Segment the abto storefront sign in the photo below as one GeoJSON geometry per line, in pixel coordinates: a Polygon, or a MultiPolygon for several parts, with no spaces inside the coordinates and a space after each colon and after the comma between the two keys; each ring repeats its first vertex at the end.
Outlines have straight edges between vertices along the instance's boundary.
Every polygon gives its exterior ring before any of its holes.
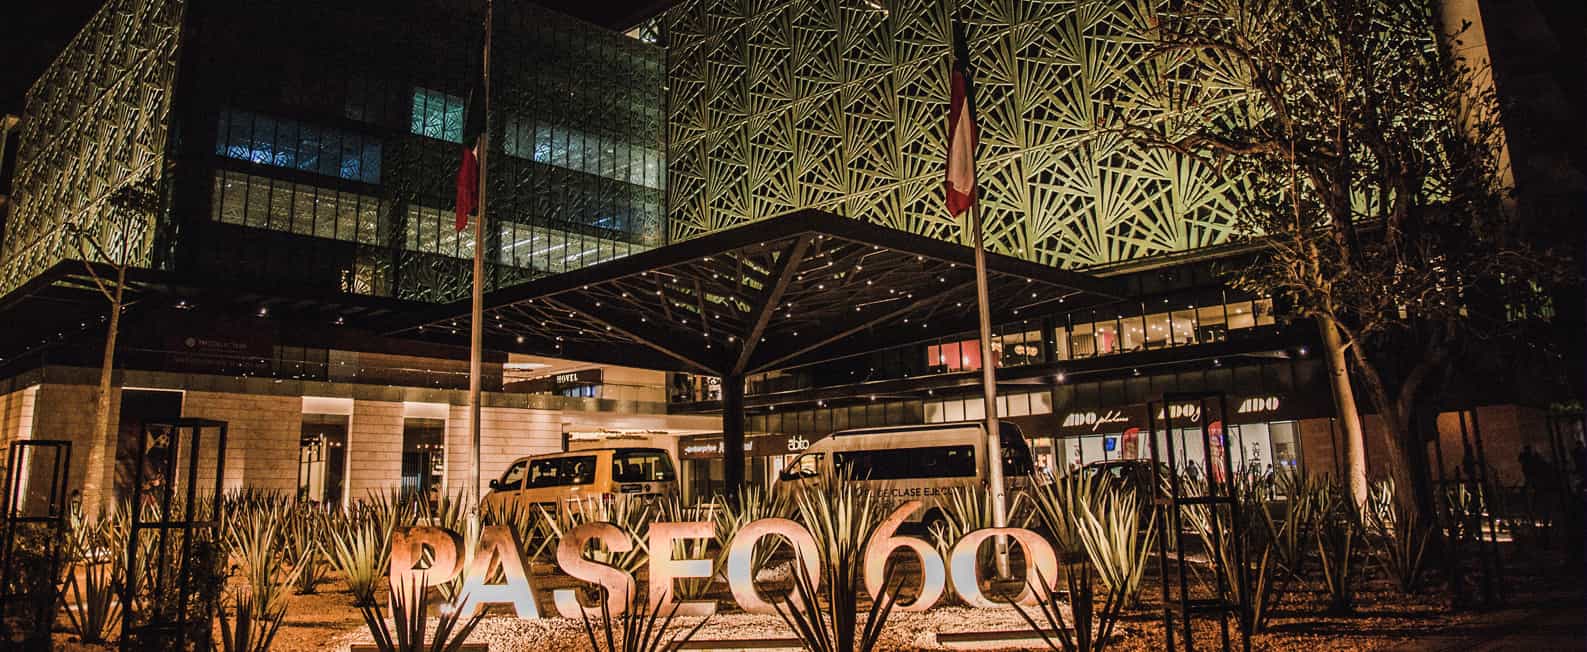
{"type": "MultiPolygon", "coordinates": [[[[484,527],[471,563],[464,569],[463,539],[456,533],[436,526],[398,528],[392,535],[390,575],[392,586],[439,585],[462,575],[464,603],[457,606],[466,618],[487,604],[512,604],[519,619],[540,619],[540,601],[515,531],[505,526],[484,527]],[[492,583],[499,566],[502,582],[492,583]]],[[[924,611],[935,605],[950,588],[971,607],[991,607],[999,605],[980,591],[977,559],[980,549],[995,537],[1006,536],[1024,552],[1025,578],[1052,578],[1050,588],[1057,588],[1057,559],[1051,544],[1036,532],[1021,528],[987,528],[968,533],[953,545],[945,558],[929,541],[895,534],[905,520],[925,506],[920,500],[903,503],[878,525],[864,551],[863,579],[871,596],[881,595],[888,558],[901,549],[918,557],[920,587],[913,602],[896,607],[906,611],[924,611]]],[[[606,605],[584,605],[576,589],[564,588],[550,592],[556,612],[565,618],[616,616],[624,613],[638,586],[634,574],[583,556],[590,543],[597,542],[614,552],[628,552],[635,545],[629,534],[610,522],[588,522],[573,529],[558,542],[555,559],[561,571],[576,580],[605,588],[606,605]]],[[[786,518],[764,518],[745,525],[724,550],[726,575],[733,599],[746,613],[776,613],[757,587],[753,551],[759,540],[778,536],[796,548],[805,573],[818,587],[822,577],[820,547],[805,526],[786,518]]],[[[717,565],[715,559],[677,559],[670,553],[648,559],[648,597],[657,612],[687,616],[709,616],[717,610],[716,601],[677,599],[674,580],[711,577],[717,565]]],[[[646,543],[650,551],[675,551],[674,542],[715,537],[714,521],[652,522],[646,543]]],[[[1037,593],[1028,583],[1014,600],[1027,605],[1036,605],[1037,593]]]]}
{"type": "MultiPolygon", "coordinates": [[[[745,437],[744,448],[746,457],[771,457],[801,452],[808,448],[813,441],[810,437],[799,435],[769,434],[765,435],[745,437]]],[[[681,438],[679,444],[679,457],[683,460],[700,460],[723,459],[724,445],[722,436],[718,434],[690,436],[681,438]]]]}

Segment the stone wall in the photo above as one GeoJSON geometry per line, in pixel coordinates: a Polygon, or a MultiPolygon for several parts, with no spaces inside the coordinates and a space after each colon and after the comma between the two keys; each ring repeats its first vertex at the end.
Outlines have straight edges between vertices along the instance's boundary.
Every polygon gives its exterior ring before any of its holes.
{"type": "MultiPolygon", "coordinates": [[[[302,430],[304,399],[272,385],[265,394],[255,387],[183,389],[182,417],[226,421],[228,430],[223,487],[294,491],[297,483],[298,448],[302,430]]],[[[518,457],[561,450],[564,431],[570,430],[719,430],[720,417],[623,411],[650,407],[644,403],[501,395],[489,396],[483,412],[482,478],[487,482],[518,457]],[[529,407],[491,405],[504,400],[529,402],[529,407]]],[[[450,404],[460,392],[405,393],[388,389],[391,400],[351,398],[347,448],[347,475],[344,494],[352,500],[399,486],[405,413],[419,408],[413,401],[447,420],[445,491],[452,494],[469,486],[472,468],[467,405],[450,404]]],[[[69,483],[73,489],[83,488],[88,473],[95,387],[89,384],[47,382],[0,395],[0,443],[22,438],[68,439],[74,444],[69,483]]],[[[110,487],[115,473],[114,431],[103,447],[106,462],[97,472],[102,487],[110,487]]],[[[200,463],[200,482],[207,487],[213,480],[215,441],[210,433],[200,463]]],[[[112,425],[119,422],[119,387],[111,416],[112,425]]],[[[166,383],[147,383],[140,377],[138,386],[162,386],[166,383]]]]}
{"type": "Polygon", "coordinates": [[[1334,447],[1337,436],[1332,419],[1327,418],[1301,419],[1297,429],[1298,444],[1301,450],[1301,463],[1307,472],[1313,474],[1325,474],[1337,477],[1342,472],[1338,465],[1343,453],[1334,447]]]}
{"type": "Polygon", "coordinates": [[[363,498],[368,492],[383,492],[398,485],[400,481],[404,405],[400,402],[372,401],[354,401],[353,413],[350,418],[347,451],[347,472],[346,495],[352,500],[363,498]]]}
{"type": "Polygon", "coordinates": [[[32,386],[0,396],[0,444],[7,446],[14,440],[31,439],[38,386],[32,386]]]}
{"type": "Polygon", "coordinates": [[[96,387],[91,385],[46,384],[38,385],[31,439],[58,439],[72,441],[72,463],[68,478],[68,487],[82,490],[86,501],[91,502],[112,484],[114,473],[114,428],[119,416],[119,389],[114,390],[117,396],[111,401],[110,423],[112,427],[101,446],[109,446],[101,457],[95,457],[92,433],[94,423],[96,387]]]}
{"type": "MultiPolygon", "coordinates": [[[[298,444],[301,431],[301,398],[191,391],[186,393],[183,406],[183,417],[210,419],[227,422],[228,426],[224,488],[231,489],[244,487],[268,490],[296,491],[298,444]]],[[[203,461],[212,465],[213,456],[203,461]]],[[[214,446],[211,439],[206,445],[214,446]]]]}

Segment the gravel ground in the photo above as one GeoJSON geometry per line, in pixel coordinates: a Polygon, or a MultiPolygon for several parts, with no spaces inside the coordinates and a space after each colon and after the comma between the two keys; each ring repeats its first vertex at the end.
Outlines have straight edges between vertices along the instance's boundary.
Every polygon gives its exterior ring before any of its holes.
{"type": "MultiPolygon", "coordinates": [[[[944,649],[936,645],[936,633],[1001,630],[1022,631],[1028,628],[1013,609],[976,610],[963,607],[946,607],[923,613],[894,613],[884,632],[881,649],[892,651],[944,649]]],[[[486,617],[469,640],[490,644],[492,650],[580,650],[588,648],[588,642],[580,621],[559,618],[525,621],[505,615],[486,617]]],[[[695,636],[695,640],[779,639],[792,637],[789,627],[777,616],[729,613],[712,616],[695,636]]],[[[352,643],[369,643],[370,635],[361,628],[333,638],[330,644],[339,650],[347,650],[352,643]]],[[[687,631],[699,623],[699,619],[679,618],[674,625],[675,631],[687,631]]]]}
{"type": "MultiPolygon", "coordinates": [[[[1486,611],[1451,611],[1440,592],[1406,596],[1394,591],[1382,580],[1366,581],[1359,594],[1355,614],[1324,615],[1325,597],[1313,585],[1287,595],[1279,605],[1267,631],[1253,636],[1252,647],[1258,650],[1404,650],[1437,647],[1434,642],[1473,632],[1492,637],[1536,618],[1544,609],[1560,630],[1583,624],[1581,577],[1558,572],[1558,563],[1533,563],[1529,572],[1510,566],[1510,594],[1502,608],[1486,611]]],[[[314,595],[291,596],[288,614],[271,649],[286,652],[348,649],[352,643],[370,640],[361,617],[343,583],[333,580],[314,595]]],[[[890,651],[938,649],[936,635],[943,632],[1020,631],[1028,627],[1012,608],[976,610],[958,606],[943,606],[926,613],[895,612],[884,631],[881,648],[890,651]]],[[[493,651],[540,651],[583,650],[589,648],[580,621],[556,618],[522,622],[503,609],[484,620],[470,641],[488,643],[493,651]]],[[[713,593],[723,612],[711,618],[695,639],[788,638],[792,633],[778,617],[738,613],[723,586],[713,593]]],[[[1144,596],[1148,603],[1127,611],[1107,649],[1119,651],[1160,650],[1166,643],[1152,585],[1144,596]]],[[[65,633],[56,634],[56,649],[71,652],[105,652],[114,648],[81,644],[65,633]]],[[[566,576],[536,573],[536,587],[543,593],[573,584],[566,576]]],[[[1197,624],[1198,646],[1216,648],[1217,632],[1210,621],[1197,624]]],[[[678,627],[693,627],[697,620],[679,619],[678,627]]],[[[1550,647],[1532,645],[1514,649],[1542,650],[1550,647]]],[[[542,610],[552,610],[549,600],[543,600],[542,610]]],[[[982,649],[1022,649],[996,646],[982,649]]]]}

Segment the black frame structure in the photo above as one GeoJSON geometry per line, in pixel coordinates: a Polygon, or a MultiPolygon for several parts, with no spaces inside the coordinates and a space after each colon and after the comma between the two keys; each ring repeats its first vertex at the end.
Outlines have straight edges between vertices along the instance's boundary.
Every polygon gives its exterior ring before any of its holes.
{"type": "MultiPolygon", "coordinates": [[[[1481,576],[1481,598],[1483,606],[1492,607],[1504,601],[1504,565],[1498,542],[1498,511],[1503,507],[1498,484],[1490,475],[1490,468],[1486,455],[1477,408],[1462,408],[1456,414],[1464,454],[1461,462],[1465,472],[1462,483],[1468,492],[1477,498],[1477,522],[1467,524],[1462,533],[1475,539],[1481,576]]],[[[1464,595],[1458,588],[1455,593],[1462,601],[1464,595]]]]}
{"type": "MultiPolygon", "coordinates": [[[[489,293],[483,306],[487,349],[692,372],[723,378],[723,426],[729,487],[742,482],[744,376],[846,357],[977,327],[972,248],[811,209],[799,211],[489,293]]],[[[1042,314],[1060,304],[1071,306],[1117,300],[1126,294],[1108,280],[995,254],[987,257],[992,319],[1003,321],[1042,314]]],[[[453,344],[466,343],[471,304],[460,300],[398,334],[453,344]]]]}
{"type": "Polygon", "coordinates": [[[70,466],[72,442],[63,440],[20,440],[11,443],[8,451],[2,513],[4,528],[0,544],[0,647],[20,649],[48,649],[59,593],[58,575],[61,563],[62,546],[55,544],[65,535],[67,528],[67,479],[70,466]],[[43,513],[27,515],[27,501],[22,497],[24,476],[48,478],[47,499],[43,513]],[[25,528],[29,536],[40,536],[36,550],[46,550],[44,563],[40,569],[39,559],[18,559],[18,533],[25,528]],[[52,450],[49,473],[41,476],[32,468],[40,452],[52,450]],[[24,631],[13,630],[13,622],[27,626],[24,631]]]}
{"type": "MultiPolygon", "coordinates": [[[[1166,649],[1175,650],[1175,618],[1179,619],[1183,628],[1183,650],[1195,650],[1195,634],[1192,623],[1196,614],[1214,614],[1219,620],[1221,650],[1231,650],[1229,618],[1232,614],[1236,619],[1242,650],[1250,651],[1250,599],[1242,540],[1239,494],[1228,443],[1230,431],[1227,397],[1221,392],[1175,392],[1162,394],[1161,400],[1148,402],[1147,413],[1151,460],[1154,472],[1167,472],[1168,496],[1156,495],[1154,502],[1157,519],[1166,529],[1157,542],[1166,649]],[[1209,510],[1209,522],[1214,550],[1205,551],[1213,566],[1212,573],[1216,579],[1216,596],[1211,598],[1192,598],[1189,578],[1191,570],[1186,559],[1182,510],[1187,507],[1204,507],[1209,510]],[[1205,494],[1184,495],[1174,442],[1174,406],[1194,405],[1201,437],[1204,469],[1207,475],[1205,494]],[[1177,582],[1170,582],[1169,536],[1175,537],[1171,550],[1177,551],[1175,570],[1177,582]],[[1223,438],[1222,459],[1214,460],[1211,443],[1214,436],[1223,438]],[[1222,425],[1220,433],[1213,434],[1209,405],[1217,405],[1217,419],[1222,425]],[[1167,450],[1166,465],[1156,442],[1160,424],[1167,450]],[[1235,587],[1227,586],[1227,567],[1231,563],[1237,570],[1235,587]],[[1229,532],[1224,532],[1219,512],[1227,509],[1229,532]],[[1224,479],[1220,482],[1216,478],[1214,461],[1222,465],[1224,479]],[[1229,560],[1222,552],[1225,538],[1231,542],[1229,560]],[[1177,584],[1177,591],[1171,591],[1170,584],[1177,584]]],[[[1162,479],[1157,477],[1155,485],[1163,486],[1162,479]]]]}
{"type": "Polygon", "coordinates": [[[136,469],[126,555],[128,571],[121,598],[123,609],[121,650],[202,650],[211,648],[211,626],[219,600],[218,574],[202,565],[222,564],[219,539],[224,518],[223,482],[228,423],[209,419],[188,418],[144,424],[136,459],[136,469]],[[216,431],[213,486],[208,497],[198,495],[201,466],[209,457],[203,435],[206,430],[216,431]],[[139,563],[139,553],[159,555],[156,564],[139,563]],[[151,460],[149,452],[160,449],[163,441],[164,458],[151,460]],[[153,488],[153,503],[145,504],[145,487],[153,488]],[[153,478],[146,474],[151,461],[155,462],[153,478]],[[146,580],[151,584],[140,594],[139,583],[146,580]],[[152,532],[153,540],[145,541],[144,536],[152,532]],[[181,503],[176,502],[179,490],[183,494],[181,503]]]}

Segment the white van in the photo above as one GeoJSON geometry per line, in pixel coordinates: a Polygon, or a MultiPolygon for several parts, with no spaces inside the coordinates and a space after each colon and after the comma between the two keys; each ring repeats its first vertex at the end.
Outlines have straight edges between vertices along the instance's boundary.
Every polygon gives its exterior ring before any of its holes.
{"type": "MultiPolygon", "coordinates": [[[[776,490],[787,491],[832,471],[859,482],[889,506],[913,499],[923,499],[928,507],[910,518],[928,525],[943,518],[942,497],[956,487],[987,487],[985,455],[987,441],[984,420],[946,423],[856,429],[837,432],[810,445],[806,451],[789,462],[780,474],[776,490]]],[[[1032,452],[1016,424],[999,422],[1004,474],[1012,495],[1026,486],[1032,471],[1032,452]]]]}

